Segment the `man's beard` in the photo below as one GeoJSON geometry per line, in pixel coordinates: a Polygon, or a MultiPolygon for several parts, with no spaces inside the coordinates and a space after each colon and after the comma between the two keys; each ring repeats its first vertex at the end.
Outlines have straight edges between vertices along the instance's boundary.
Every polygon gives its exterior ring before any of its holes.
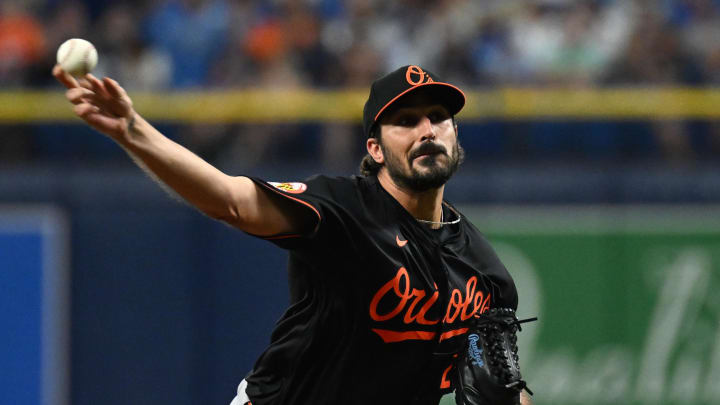
{"type": "Polygon", "coordinates": [[[432,189],[438,188],[446,183],[457,170],[464,157],[464,151],[457,141],[449,157],[445,147],[434,143],[425,143],[412,152],[408,158],[409,175],[405,173],[400,157],[387,150],[382,144],[380,145],[385,159],[385,166],[390,176],[396,184],[404,188],[417,192],[423,192],[432,189]],[[430,153],[431,155],[424,156],[419,164],[427,169],[422,172],[418,171],[412,164],[416,157],[430,153]],[[442,155],[448,156],[448,165],[442,165],[438,162],[438,158],[442,155]]]}

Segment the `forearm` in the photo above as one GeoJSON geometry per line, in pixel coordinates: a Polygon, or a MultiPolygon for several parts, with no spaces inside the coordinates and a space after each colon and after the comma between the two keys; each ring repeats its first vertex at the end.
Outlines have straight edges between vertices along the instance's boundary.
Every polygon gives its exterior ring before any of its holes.
{"type": "Polygon", "coordinates": [[[92,127],[111,138],[123,147],[142,169],[167,188],[209,216],[226,222],[249,233],[265,236],[287,233],[297,233],[310,229],[318,222],[300,211],[306,209],[257,186],[248,177],[232,177],[223,173],[187,149],[167,138],[134,111],[132,101],[123,88],[115,80],[105,77],[102,81],[90,74],[85,75],[80,82],[56,65],[53,69],[53,76],[67,88],[66,97],[73,105],[74,113],[92,127]]]}
{"type": "Polygon", "coordinates": [[[250,180],[246,178],[228,176],[187,149],[166,137],[136,113],[131,121],[126,134],[115,139],[145,171],[162,184],[207,215],[214,218],[237,224],[241,221],[243,199],[254,186],[250,180]]]}
{"type": "Polygon", "coordinates": [[[530,395],[524,390],[522,390],[520,396],[520,404],[523,405],[532,405],[532,401],[530,395]]]}

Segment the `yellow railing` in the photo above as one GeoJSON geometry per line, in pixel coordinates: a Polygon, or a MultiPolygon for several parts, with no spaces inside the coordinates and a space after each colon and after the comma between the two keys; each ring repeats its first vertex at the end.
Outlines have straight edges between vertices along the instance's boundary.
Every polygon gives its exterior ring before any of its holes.
{"type": "MultiPolygon", "coordinates": [[[[572,89],[502,88],[487,90],[471,90],[466,92],[468,98],[466,106],[459,116],[463,120],[503,119],[508,120],[537,120],[570,119],[603,120],[692,118],[699,119],[720,119],[720,89],[708,88],[628,88],[572,89]]],[[[278,91],[256,90],[221,91],[191,91],[160,93],[130,92],[137,110],[149,120],[184,123],[217,123],[240,122],[247,123],[309,121],[340,121],[359,122],[367,93],[365,89],[337,91],[278,91]]],[[[76,120],[68,103],[64,99],[63,90],[55,91],[0,91],[0,123],[72,122],[76,120]]]]}

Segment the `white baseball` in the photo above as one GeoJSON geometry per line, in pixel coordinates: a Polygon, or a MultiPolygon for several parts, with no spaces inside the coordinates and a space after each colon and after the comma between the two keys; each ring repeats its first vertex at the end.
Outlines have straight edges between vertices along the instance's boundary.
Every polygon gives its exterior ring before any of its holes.
{"type": "Polygon", "coordinates": [[[82,76],[90,72],[96,66],[98,59],[98,55],[96,50],[92,43],[83,39],[76,38],[72,38],[61,44],[57,52],[57,63],[61,66],[63,70],[74,76],[82,76]]]}

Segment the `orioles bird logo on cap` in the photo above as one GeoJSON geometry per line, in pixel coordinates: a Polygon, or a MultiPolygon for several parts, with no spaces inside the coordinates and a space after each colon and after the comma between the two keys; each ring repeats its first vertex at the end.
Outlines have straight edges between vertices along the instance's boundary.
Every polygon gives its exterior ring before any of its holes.
{"type": "Polygon", "coordinates": [[[425,83],[430,83],[435,81],[429,75],[418,66],[414,65],[410,65],[406,71],[406,79],[410,85],[415,86],[425,83]]]}

